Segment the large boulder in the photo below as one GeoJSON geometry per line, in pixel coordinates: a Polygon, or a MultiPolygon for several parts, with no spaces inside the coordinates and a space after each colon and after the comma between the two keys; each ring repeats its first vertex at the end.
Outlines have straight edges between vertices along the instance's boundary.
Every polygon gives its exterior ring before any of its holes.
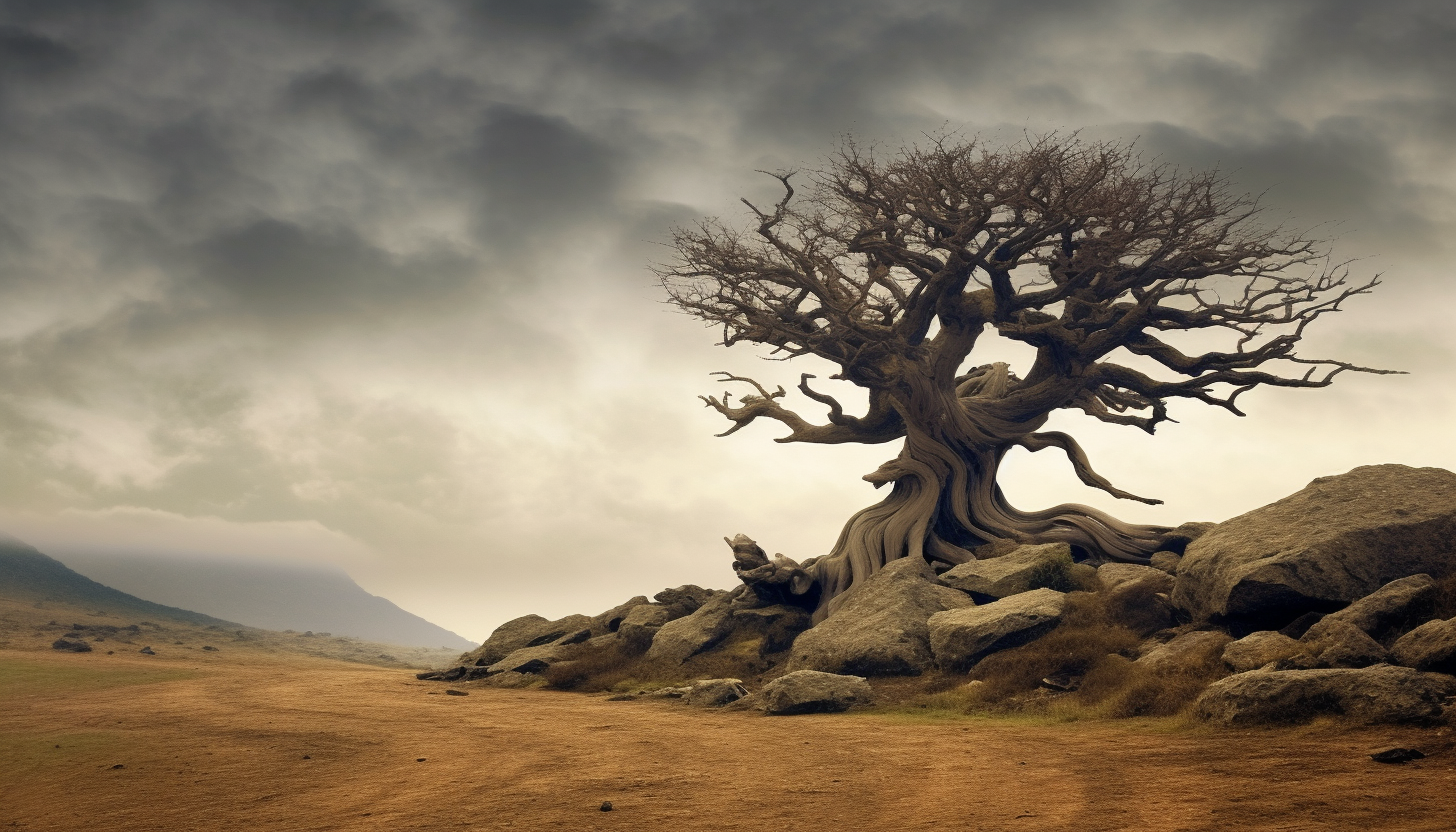
{"type": "Polygon", "coordinates": [[[949,610],[932,615],[928,622],[932,652],[941,668],[952,671],[964,671],[990,653],[1027,643],[1046,634],[1059,623],[1066,604],[1066,594],[1052,589],[1043,588],[1011,596],[986,605],[949,610]]]}
{"type": "Polygon", "coordinates": [[[1295,639],[1276,631],[1257,631],[1227,644],[1222,655],[1223,662],[1236,673],[1242,673],[1290,658],[1302,652],[1305,646],[1295,639]]]}
{"type": "Polygon", "coordinates": [[[644,596],[638,595],[619,605],[592,617],[591,624],[591,629],[594,636],[617,632],[621,623],[632,610],[640,606],[650,604],[649,600],[644,596]]]}
{"type": "Polygon", "coordinates": [[[1404,635],[1393,644],[1390,651],[1391,660],[1395,663],[1422,671],[1437,672],[1456,675],[1456,619],[1430,621],[1404,635]]]}
{"type": "Polygon", "coordinates": [[[1360,668],[1378,664],[1386,660],[1386,650],[1367,633],[1347,620],[1328,616],[1310,628],[1300,640],[1304,652],[1283,663],[1281,667],[1292,666],[1300,669],[1317,668],[1360,668]]]}
{"type": "Polygon", "coordinates": [[[619,624],[616,631],[618,640],[630,650],[640,653],[648,650],[661,626],[673,619],[672,612],[666,607],[656,604],[644,604],[633,608],[627,613],[619,624]]]}
{"type": "Polygon", "coordinates": [[[1075,584],[1071,576],[1073,561],[1070,545],[1065,543],[1035,544],[1022,545],[990,559],[969,561],[956,566],[941,575],[939,580],[946,585],[970,594],[979,602],[988,602],[1040,588],[1063,590],[1071,589],[1075,584]]]}
{"type": "Polygon", "coordinates": [[[833,614],[795,640],[788,665],[791,670],[809,669],[831,673],[869,676],[892,675],[917,675],[935,664],[930,645],[928,619],[935,613],[974,605],[968,594],[939,584],[929,563],[920,557],[905,557],[891,562],[844,594],[833,614]]]}
{"type": "Polygon", "coordinates": [[[760,694],[760,701],[765,712],[770,715],[788,715],[845,711],[852,706],[873,703],[873,692],[864,677],[834,674],[811,670],[800,670],[789,673],[766,684],[760,694]]]}
{"type": "Polygon", "coordinates": [[[1319,716],[1342,716],[1362,723],[1425,723],[1440,719],[1447,699],[1456,694],[1456,678],[1388,665],[1378,665],[1361,669],[1257,670],[1230,676],[1211,684],[1198,699],[1193,713],[1204,720],[1225,726],[1304,722],[1319,716]]]}
{"type": "Polygon", "coordinates": [[[568,635],[591,627],[593,622],[590,617],[583,615],[570,615],[554,621],[532,614],[513,619],[498,627],[481,646],[461,656],[458,662],[465,665],[486,666],[492,665],[520,649],[548,644],[568,635]]]}
{"type": "Polygon", "coordinates": [[[1311,627],[1309,631],[1315,631],[1339,621],[1348,622],[1382,644],[1391,644],[1398,638],[1434,616],[1437,591],[1436,583],[1428,574],[1420,574],[1391,581],[1372,593],[1354,602],[1344,609],[1329,614],[1311,627]]]}
{"type": "Polygon", "coordinates": [[[1197,620],[1224,620],[1249,629],[1278,629],[1305,612],[1338,610],[1396,579],[1423,573],[1442,578],[1456,570],[1456,473],[1436,468],[1378,465],[1357,468],[1344,475],[1320,478],[1296,494],[1218,525],[1191,543],[1178,567],[1173,602],[1197,620]]]}
{"type": "Polygon", "coordinates": [[[691,614],[662,624],[658,629],[646,654],[649,660],[678,664],[722,642],[732,632],[733,599],[746,589],[741,587],[732,593],[723,593],[709,599],[691,614]]]}

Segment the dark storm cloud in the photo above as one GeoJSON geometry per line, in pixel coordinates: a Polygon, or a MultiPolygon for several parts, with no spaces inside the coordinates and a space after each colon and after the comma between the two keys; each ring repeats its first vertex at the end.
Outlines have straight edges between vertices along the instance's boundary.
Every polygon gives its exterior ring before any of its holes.
{"type": "Polygon", "coordinates": [[[447,251],[401,258],[373,246],[348,228],[309,228],[277,219],[264,219],[223,231],[197,245],[198,279],[217,288],[247,313],[267,322],[298,321],[315,326],[330,319],[348,319],[356,325],[375,327],[419,307],[439,314],[447,310],[439,304],[470,301],[467,291],[475,264],[447,251]]]}

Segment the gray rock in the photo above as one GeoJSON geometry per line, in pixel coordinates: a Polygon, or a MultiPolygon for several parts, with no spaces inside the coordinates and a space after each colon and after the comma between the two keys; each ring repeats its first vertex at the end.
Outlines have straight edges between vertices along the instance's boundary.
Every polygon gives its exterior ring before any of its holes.
{"type": "Polygon", "coordinates": [[[461,656],[459,663],[468,665],[487,666],[495,664],[520,649],[548,644],[567,635],[592,626],[592,619],[584,615],[571,615],[555,621],[549,621],[541,616],[532,614],[509,621],[497,628],[481,646],[461,656]]]}
{"type": "Polygon", "coordinates": [[[873,692],[864,677],[834,674],[811,670],[798,670],[773,680],[764,686],[760,695],[764,711],[770,715],[788,715],[845,711],[852,706],[873,703],[873,692]]]}
{"type": "Polygon", "coordinates": [[[1260,668],[1272,663],[1287,659],[1303,651],[1304,647],[1300,642],[1276,631],[1258,631],[1230,643],[1225,647],[1222,657],[1225,664],[1237,674],[1260,668]]]}
{"type": "Polygon", "coordinates": [[[888,675],[917,675],[935,665],[931,651],[928,620],[934,613],[974,606],[968,594],[939,584],[924,558],[900,558],[845,593],[834,612],[826,620],[799,636],[794,643],[789,662],[789,670],[809,669],[831,673],[869,676],[888,675]]]}
{"type": "Polygon", "coordinates": [[[1395,663],[1421,671],[1435,672],[1456,675],[1456,619],[1429,621],[1398,639],[1391,648],[1390,657],[1395,663]]]}
{"type": "Polygon", "coordinates": [[[1222,655],[1224,648],[1233,639],[1228,634],[1220,631],[1201,630],[1183,633],[1166,642],[1154,645],[1138,658],[1134,664],[1158,673],[1174,672],[1199,662],[1207,655],[1222,655]]]}
{"type": "Polygon", "coordinates": [[[1070,546],[1064,542],[1035,545],[1021,545],[995,558],[971,561],[957,565],[940,576],[941,582],[948,586],[971,594],[978,602],[994,600],[1040,588],[1070,589],[1075,585],[1069,573],[1073,563],[1070,546]]]}
{"type": "Polygon", "coordinates": [[[1310,628],[1300,640],[1306,653],[1312,657],[1312,668],[1363,668],[1383,662],[1386,658],[1386,650],[1364,631],[1347,620],[1327,616],[1310,628]]]}
{"type": "Polygon", "coordinates": [[[699,707],[721,707],[745,697],[748,693],[741,680],[724,678],[695,681],[683,698],[686,704],[699,707]]]}
{"type": "Polygon", "coordinates": [[[654,600],[668,609],[673,620],[694,613],[712,598],[724,592],[707,589],[694,585],[685,585],[680,587],[665,589],[654,595],[654,600]]]}
{"type": "Polygon", "coordinates": [[[1346,608],[1329,614],[1310,629],[1317,629],[1334,621],[1345,621],[1355,626],[1382,644],[1388,644],[1428,620],[1435,614],[1436,584],[1429,574],[1420,574],[1391,581],[1369,595],[1355,601],[1346,608]]]}
{"type": "Polygon", "coordinates": [[[1126,563],[1106,563],[1096,568],[1096,574],[1104,590],[1114,590],[1124,585],[1139,582],[1147,582],[1155,586],[1157,592],[1171,592],[1174,585],[1174,578],[1162,570],[1149,566],[1126,563]]]}
{"type": "Polygon", "coordinates": [[[590,628],[594,636],[617,632],[620,625],[630,611],[640,606],[650,603],[646,597],[638,595],[619,605],[592,617],[590,628]]]}
{"type": "Polygon", "coordinates": [[[1456,694],[1456,678],[1386,664],[1359,669],[1257,670],[1226,677],[1211,684],[1195,703],[1194,713],[1203,720],[1226,726],[1266,723],[1298,723],[1322,716],[1341,716],[1363,723],[1425,723],[1440,719],[1446,698],[1456,694]]]}
{"type": "Polygon", "coordinates": [[[730,623],[729,640],[760,638],[759,656],[785,651],[796,643],[796,639],[811,626],[811,613],[803,608],[781,604],[758,607],[738,608],[736,602],[744,597],[754,597],[750,592],[736,600],[730,623]]]}
{"type": "Polygon", "coordinates": [[[711,598],[691,614],[668,622],[660,626],[645,656],[650,660],[677,664],[720,643],[731,633],[733,613],[732,602],[735,594],[747,590],[741,587],[733,593],[724,593],[711,598]]]}
{"type": "Polygon", "coordinates": [[[81,639],[75,639],[61,638],[52,643],[52,649],[61,651],[74,652],[92,652],[93,649],[90,644],[81,639]]]}
{"type": "Polygon", "coordinates": [[[505,672],[514,672],[528,674],[537,674],[549,666],[573,657],[582,652],[583,648],[572,648],[590,640],[590,630],[588,626],[573,633],[569,633],[551,643],[525,647],[514,651],[505,658],[485,667],[486,673],[490,675],[505,672]]]}
{"type": "Polygon", "coordinates": [[[1394,579],[1425,573],[1441,578],[1456,571],[1456,474],[1442,469],[1381,465],[1356,468],[1347,474],[1317,479],[1295,495],[1220,524],[1191,543],[1179,566],[1173,602],[1197,620],[1228,618],[1261,629],[1277,629],[1306,611],[1333,611],[1368,595],[1394,579]]]}
{"type": "Polygon", "coordinates": [[[673,619],[671,611],[666,607],[655,604],[645,604],[634,607],[626,614],[617,629],[617,637],[621,643],[634,652],[645,652],[650,646],[661,626],[673,619]]]}
{"type": "Polygon", "coordinates": [[[1027,643],[1046,634],[1058,624],[1066,604],[1066,594],[1051,589],[1043,588],[1011,596],[986,605],[949,610],[932,615],[928,622],[932,652],[941,668],[952,671],[966,670],[989,653],[1027,643]]]}
{"type": "Polygon", "coordinates": [[[1152,567],[1171,575],[1175,575],[1182,559],[1182,555],[1169,551],[1160,551],[1155,553],[1150,557],[1149,564],[1152,567]]]}

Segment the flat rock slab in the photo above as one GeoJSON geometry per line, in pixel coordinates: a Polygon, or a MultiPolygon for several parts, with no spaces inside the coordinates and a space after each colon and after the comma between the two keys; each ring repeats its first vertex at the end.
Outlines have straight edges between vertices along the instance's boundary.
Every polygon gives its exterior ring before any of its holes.
{"type": "Polygon", "coordinates": [[[928,620],[934,613],[973,606],[968,594],[939,584],[929,564],[921,557],[894,560],[872,576],[847,591],[830,617],[799,636],[793,644],[789,665],[790,670],[810,669],[832,673],[871,676],[896,675],[916,675],[933,667],[928,620]]]}
{"type": "Polygon", "coordinates": [[[1196,701],[1194,713],[1205,721],[1225,726],[1306,722],[1319,716],[1339,716],[1363,723],[1426,723],[1440,719],[1446,698],[1456,695],[1456,678],[1439,673],[1424,673],[1408,668],[1384,665],[1357,669],[1257,670],[1230,676],[1213,683],[1196,701]]]}
{"type": "Polygon", "coordinates": [[[928,622],[932,651],[941,668],[950,671],[965,671],[990,653],[1027,643],[1046,634],[1059,623],[1066,604],[1066,594],[1050,589],[1042,588],[1012,596],[986,605],[945,611],[931,616],[928,622]]]}
{"type": "Polygon", "coordinates": [[[761,705],[767,715],[787,715],[840,712],[856,705],[872,704],[873,692],[864,677],[828,673],[810,670],[801,670],[789,673],[766,684],[760,694],[761,705]]]}
{"type": "Polygon", "coordinates": [[[1307,611],[1334,611],[1370,594],[1392,580],[1423,573],[1439,578],[1456,571],[1456,473],[1437,468],[1382,465],[1361,467],[1343,475],[1317,479],[1299,493],[1220,524],[1191,543],[1178,567],[1173,602],[1196,620],[1226,619],[1259,629],[1277,629],[1307,611]]]}
{"type": "Polygon", "coordinates": [[[1069,583],[1068,573],[1073,563],[1070,546],[1064,542],[1036,545],[1021,545],[1003,555],[989,559],[969,561],[956,566],[940,576],[940,581],[946,585],[978,597],[978,600],[994,600],[1040,588],[1063,586],[1069,583]]]}

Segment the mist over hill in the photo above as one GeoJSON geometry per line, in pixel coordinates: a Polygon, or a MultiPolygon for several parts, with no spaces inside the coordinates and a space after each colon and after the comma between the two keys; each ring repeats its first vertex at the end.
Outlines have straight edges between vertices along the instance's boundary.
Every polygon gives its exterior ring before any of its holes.
{"type": "Polygon", "coordinates": [[[475,643],[363,590],[341,569],[326,565],[206,560],[132,553],[64,553],[58,558],[76,572],[100,583],[151,602],[195,610],[250,626],[268,629],[325,632],[398,645],[471,649],[475,643]]]}

